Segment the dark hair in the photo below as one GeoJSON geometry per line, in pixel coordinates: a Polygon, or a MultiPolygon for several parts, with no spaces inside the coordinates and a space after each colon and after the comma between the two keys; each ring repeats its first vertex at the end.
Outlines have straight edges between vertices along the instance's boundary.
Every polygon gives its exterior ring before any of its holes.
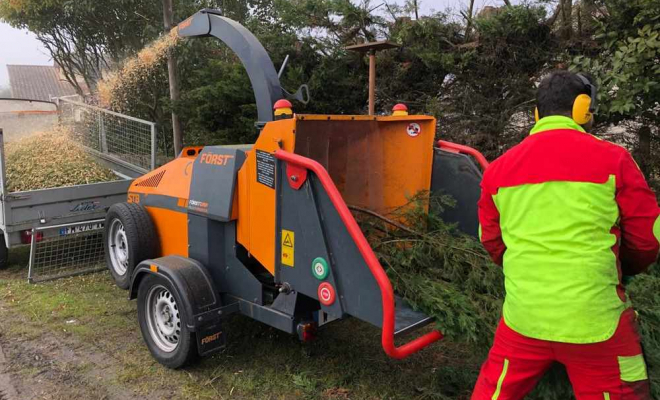
{"type": "MultiPolygon", "coordinates": [[[[576,98],[581,94],[590,94],[589,90],[581,79],[574,73],[563,70],[553,72],[541,81],[537,91],[537,106],[540,118],[548,116],[557,115],[572,116],[573,104],[576,98]]],[[[593,82],[590,76],[582,74],[586,79],[593,82]]]]}

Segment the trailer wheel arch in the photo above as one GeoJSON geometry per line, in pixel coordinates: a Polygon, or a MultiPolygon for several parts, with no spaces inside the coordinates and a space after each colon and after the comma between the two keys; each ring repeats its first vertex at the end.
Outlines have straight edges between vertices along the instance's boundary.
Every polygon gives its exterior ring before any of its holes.
{"type": "Polygon", "coordinates": [[[212,318],[209,312],[221,307],[220,296],[210,275],[202,264],[194,260],[179,256],[167,256],[156,259],[143,261],[134,270],[129,289],[129,300],[137,299],[140,285],[147,275],[151,274],[161,276],[169,282],[177,292],[187,315],[188,319],[185,323],[194,332],[217,319],[212,318]]]}

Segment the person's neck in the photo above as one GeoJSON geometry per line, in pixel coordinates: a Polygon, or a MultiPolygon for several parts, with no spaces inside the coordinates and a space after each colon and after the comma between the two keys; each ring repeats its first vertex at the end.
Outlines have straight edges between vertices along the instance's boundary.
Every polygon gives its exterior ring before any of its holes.
{"type": "Polygon", "coordinates": [[[540,119],[535,125],[530,132],[530,135],[546,131],[562,129],[567,129],[574,130],[586,133],[583,127],[576,123],[572,118],[562,115],[552,115],[540,119]]]}

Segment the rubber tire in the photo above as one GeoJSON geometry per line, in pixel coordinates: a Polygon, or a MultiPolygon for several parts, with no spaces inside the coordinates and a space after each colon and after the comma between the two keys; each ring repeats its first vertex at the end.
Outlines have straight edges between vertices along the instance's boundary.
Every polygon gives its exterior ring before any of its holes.
{"type": "Polygon", "coordinates": [[[0,230],[0,270],[6,269],[9,265],[9,253],[8,249],[6,245],[4,233],[0,230]]]}
{"type": "Polygon", "coordinates": [[[155,274],[149,274],[140,281],[137,300],[138,314],[138,319],[143,338],[152,356],[161,364],[172,369],[177,369],[196,361],[199,357],[195,333],[191,332],[188,328],[185,322],[189,316],[185,312],[184,307],[179,306],[178,310],[181,318],[181,333],[178,345],[171,353],[164,352],[156,345],[150,334],[146,318],[147,295],[152,287],[156,285],[162,285],[173,294],[178,305],[182,305],[181,298],[178,292],[174,288],[169,281],[155,274]]]}
{"type": "Polygon", "coordinates": [[[153,222],[147,211],[143,206],[133,203],[118,203],[111,206],[105,218],[103,239],[106,265],[110,272],[117,286],[122,289],[128,290],[130,286],[133,272],[136,266],[144,260],[158,257],[158,239],[153,222]],[[119,219],[124,227],[129,249],[129,253],[127,270],[125,274],[119,275],[112,266],[108,244],[108,234],[112,223],[115,219],[119,219]]]}

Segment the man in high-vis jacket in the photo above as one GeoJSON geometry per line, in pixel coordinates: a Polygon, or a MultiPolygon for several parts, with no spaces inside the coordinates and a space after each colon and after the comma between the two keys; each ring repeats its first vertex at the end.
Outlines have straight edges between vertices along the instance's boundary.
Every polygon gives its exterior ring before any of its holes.
{"type": "Polygon", "coordinates": [[[577,400],[627,400],[650,399],[648,377],[634,313],[621,278],[641,273],[656,262],[660,248],[660,207],[633,158],[624,148],[599,139],[586,132],[591,126],[596,100],[596,89],[585,76],[560,70],[545,78],[539,86],[537,96],[536,124],[528,137],[490,165],[483,177],[481,198],[479,203],[480,239],[496,264],[503,266],[506,292],[502,319],[495,336],[494,343],[476,384],[472,400],[507,400],[524,398],[554,362],[566,366],[577,400]]]}

